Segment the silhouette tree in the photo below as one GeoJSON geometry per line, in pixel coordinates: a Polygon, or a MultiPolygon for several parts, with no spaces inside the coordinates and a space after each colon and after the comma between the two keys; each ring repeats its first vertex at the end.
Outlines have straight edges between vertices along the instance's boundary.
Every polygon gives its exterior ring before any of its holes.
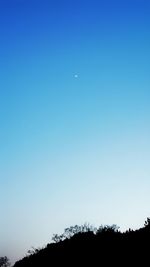
{"type": "Polygon", "coordinates": [[[27,256],[35,254],[39,252],[40,250],[40,248],[38,248],[30,247],[32,248],[27,251],[27,256]]]}
{"type": "Polygon", "coordinates": [[[10,266],[10,264],[9,260],[5,255],[4,257],[0,257],[0,267],[6,267],[10,266]]]}
{"type": "MultiPolygon", "coordinates": [[[[65,229],[63,234],[59,235],[55,234],[51,240],[55,241],[47,245],[44,249],[37,249],[33,248],[29,251],[29,255],[25,257],[21,260],[15,263],[14,267],[23,267],[60,266],[64,266],[69,267],[73,265],[78,266],[103,266],[103,262],[105,262],[105,266],[122,266],[122,259],[125,266],[134,266],[138,265],[143,266],[148,266],[149,260],[149,246],[145,245],[150,243],[150,218],[147,218],[143,227],[137,230],[131,230],[130,228],[125,232],[120,232],[118,226],[114,224],[110,226],[108,225],[102,225],[97,229],[90,225],[86,224],[80,226],[76,225],[65,229]]],[[[1,261],[0,267],[6,267],[4,261],[1,261]]]]}
{"type": "Polygon", "coordinates": [[[148,217],[144,224],[145,227],[150,227],[150,218],[148,217]]]}
{"type": "Polygon", "coordinates": [[[52,240],[53,241],[56,243],[60,243],[58,242],[62,241],[66,239],[69,239],[75,235],[79,233],[94,232],[98,231],[97,230],[97,229],[93,227],[93,226],[88,223],[86,223],[80,226],[79,225],[71,226],[65,229],[63,234],[60,235],[56,234],[53,235],[52,240]]]}
{"type": "Polygon", "coordinates": [[[62,235],[54,234],[52,238],[52,242],[53,241],[56,243],[60,243],[58,242],[63,241],[64,237],[63,233],[62,235]]]}
{"type": "Polygon", "coordinates": [[[109,233],[117,233],[120,227],[119,227],[115,224],[114,224],[110,226],[108,225],[104,225],[106,226],[101,225],[97,230],[96,233],[98,234],[106,232],[109,233]]]}

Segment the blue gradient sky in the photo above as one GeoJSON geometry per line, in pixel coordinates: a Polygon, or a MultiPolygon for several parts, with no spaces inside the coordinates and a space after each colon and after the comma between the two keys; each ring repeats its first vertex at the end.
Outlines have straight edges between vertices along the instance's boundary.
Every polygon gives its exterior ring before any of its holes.
{"type": "Polygon", "coordinates": [[[0,0],[0,182],[1,186],[0,203],[0,208],[2,216],[0,220],[0,251],[14,260],[23,256],[31,246],[39,247],[50,241],[53,233],[61,233],[66,226],[89,222],[95,225],[116,223],[123,230],[129,228],[137,228],[143,225],[145,220],[150,214],[150,104],[150,2],[143,0],[107,0],[103,1],[87,0],[0,0]]]}

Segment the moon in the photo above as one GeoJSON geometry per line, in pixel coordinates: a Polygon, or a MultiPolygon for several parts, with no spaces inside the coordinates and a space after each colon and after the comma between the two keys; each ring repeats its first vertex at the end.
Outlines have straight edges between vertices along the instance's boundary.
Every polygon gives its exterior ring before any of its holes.
{"type": "Polygon", "coordinates": [[[77,78],[78,78],[78,74],[75,74],[74,77],[77,78]]]}

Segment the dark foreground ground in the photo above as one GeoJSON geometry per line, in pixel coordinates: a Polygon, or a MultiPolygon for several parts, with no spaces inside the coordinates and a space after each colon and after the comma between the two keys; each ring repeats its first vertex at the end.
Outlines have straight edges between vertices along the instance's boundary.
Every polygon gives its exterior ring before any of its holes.
{"type": "Polygon", "coordinates": [[[19,261],[15,263],[14,267],[29,267],[38,266],[42,267],[61,266],[107,266],[142,266],[150,266],[150,219],[147,219],[143,228],[135,231],[129,230],[123,233],[120,232],[116,226],[105,226],[95,230],[88,226],[81,227],[77,226],[65,229],[64,235],[59,236],[55,235],[53,239],[56,242],[48,244],[45,248],[41,249],[35,249],[29,253],[29,255],[19,261]]]}

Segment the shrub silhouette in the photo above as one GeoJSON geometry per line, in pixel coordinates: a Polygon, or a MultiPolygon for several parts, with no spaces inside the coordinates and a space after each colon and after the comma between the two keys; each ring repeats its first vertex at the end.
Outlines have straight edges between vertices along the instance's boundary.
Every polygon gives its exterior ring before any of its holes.
{"type": "Polygon", "coordinates": [[[123,233],[119,231],[119,227],[115,225],[109,226],[108,225],[102,226],[102,225],[97,229],[87,223],[81,226],[76,225],[65,229],[63,234],[59,235],[54,235],[52,239],[52,243],[48,244],[45,248],[41,249],[32,249],[30,253],[25,257],[21,260],[15,263],[14,267],[53,266],[122,266],[137,266],[143,266],[148,263],[149,263],[149,254],[150,232],[150,221],[149,217],[142,228],[134,231],[130,229],[123,233]]]}
{"type": "Polygon", "coordinates": [[[10,266],[10,264],[9,260],[5,255],[4,257],[0,257],[0,267],[6,267],[10,266]]]}
{"type": "Polygon", "coordinates": [[[92,231],[93,233],[95,230],[95,229],[92,225],[85,223],[85,224],[80,226],[76,225],[74,226],[70,226],[70,227],[65,229],[63,234],[60,235],[56,234],[53,235],[52,240],[53,241],[56,243],[57,243],[66,239],[69,239],[75,235],[79,233],[83,233],[92,231]]]}
{"type": "Polygon", "coordinates": [[[147,218],[147,219],[144,224],[145,227],[149,227],[150,229],[150,218],[147,218]]]}

